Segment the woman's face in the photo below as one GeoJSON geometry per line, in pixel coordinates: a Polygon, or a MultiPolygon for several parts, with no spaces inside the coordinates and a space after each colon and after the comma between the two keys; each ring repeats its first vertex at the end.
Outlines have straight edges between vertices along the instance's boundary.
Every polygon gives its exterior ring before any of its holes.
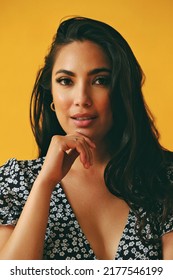
{"type": "Polygon", "coordinates": [[[111,69],[110,63],[108,58],[100,46],[90,41],[75,41],[63,47],[58,54],[55,61],[52,73],[52,93],[57,117],[64,131],[68,134],[74,134],[78,133],[86,136],[95,141],[99,141],[103,140],[112,126],[112,113],[110,103],[110,91],[111,69]]]}

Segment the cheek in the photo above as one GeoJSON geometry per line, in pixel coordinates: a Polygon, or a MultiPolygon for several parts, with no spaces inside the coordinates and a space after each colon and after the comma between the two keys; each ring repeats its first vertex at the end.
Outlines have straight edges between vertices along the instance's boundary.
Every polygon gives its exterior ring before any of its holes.
{"type": "Polygon", "coordinates": [[[60,111],[64,111],[68,109],[71,103],[70,99],[68,99],[70,98],[66,96],[63,94],[59,93],[57,94],[53,94],[53,98],[56,109],[60,111]]]}
{"type": "Polygon", "coordinates": [[[112,126],[113,121],[113,117],[111,105],[110,100],[108,100],[106,99],[101,105],[100,103],[100,108],[102,108],[102,113],[104,114],[102,114],[105,120],[106,124],[107,122],[108,127],[109,125],[112,126]]]}
{"type": "Polygon", "coordinates": [[[66,98],[67,100],[67,95],[64,93],[63,92],[60,86],[55,83],[52,83],[51,91],[54,103],[61,103],[65,102],[66,98]]]}
{"type": "Polygon", "coordinates": [[[101,102],[98,102],[98,109],[101,108],[99,109],[105,113],[105,114],[109,114],[112,115],[112,111],[111,106],[110,99],[106,98],[102,100],[99,101],[101,102]]]}

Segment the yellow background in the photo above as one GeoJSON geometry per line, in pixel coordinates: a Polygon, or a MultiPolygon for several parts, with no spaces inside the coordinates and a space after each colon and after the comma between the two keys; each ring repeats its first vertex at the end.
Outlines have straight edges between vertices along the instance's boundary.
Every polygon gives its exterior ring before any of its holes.
{"type": "Polygon", "coordinates": [[[173,150],[173,134],[172,130],[173,110],[173,69],[173,0],[86,0],[88,1],[80,0],[50,0],[46,1],[40,0],[14,0],[8,1],[0,0],[0,164],[3,164],[8,158],[14,157],[21,159],[28,159],[35,158],[37,154],[37,150],[30,127],[29,118],[29,102],[33,84],[38,69],[42,64],[53,36],[61,19],[66,16],[73,15],[80,15],[98,19],[104,21],[113,26],[126,38],[133,50],[146,75],[146,81],[143,91],[146,99],[156,119],[156,124],[160,131],[161,135],[161,144],[167,148],[173,150]]]}

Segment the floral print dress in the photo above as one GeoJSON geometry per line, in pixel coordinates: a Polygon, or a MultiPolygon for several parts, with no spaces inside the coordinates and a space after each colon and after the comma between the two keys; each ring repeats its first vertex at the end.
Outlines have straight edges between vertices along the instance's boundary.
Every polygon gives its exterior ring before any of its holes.
{"type": "MultiPolygon", "coordinates": [[[[59,182],[54,190],[51,197],[49,217],[45,237],[44,252],[43,259],[49,260],[93,260],[97,259],[95,254],[81,228],[71,207],[60,183],[59,182]]],[[[15,159],[11,159],[4,165],[0,167],[0,224],[5,225],[16,225],[31,189],[34,182],[41,168],[45,158],[39,158],[34,160],[23,160],[19,161],[15,159]]],[[[170,216],[167,222],[161,226],[161,216],[158,211],[158,221],[156,230],[152,233],[149,221],[143,230],[148,234],[150,240],[156,238],[158,242],[151,242],[147,243],[142,241],[139,237],[136,231],[136,217],[133,211],[130,210],[126,224],[118,246],[117,252],[115,252],[115,260],[155,260],[162,259],[162,252],[161,239],[162,235],[173,230],[173,216],[170,216]]],[[[173,181],[173,167],[171,166],[168,170],[167,176],[169,177],[169,180],[173,181]]],[[[144,209],[140,208],[141,216],[145,214],[144,209]]]]}

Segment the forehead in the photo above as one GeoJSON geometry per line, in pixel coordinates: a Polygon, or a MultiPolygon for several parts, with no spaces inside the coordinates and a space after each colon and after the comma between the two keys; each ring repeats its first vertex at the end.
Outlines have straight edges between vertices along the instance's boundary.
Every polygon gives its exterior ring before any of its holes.
{"type": "Polygon", "coordinates": [[[58,51],[55,59],[54,66],[53,68],[57,68],[61,67],[69,69],[77,67],[80,68],[84,68],[84,66],[90,68],[105,67],[109,67],[110,69],[110,62],[108,57],[105,52],[101,46],[93,42],[89,41],[85,40],[87,41],[75,41],[64,46],[59,50],[58,51]]]}

